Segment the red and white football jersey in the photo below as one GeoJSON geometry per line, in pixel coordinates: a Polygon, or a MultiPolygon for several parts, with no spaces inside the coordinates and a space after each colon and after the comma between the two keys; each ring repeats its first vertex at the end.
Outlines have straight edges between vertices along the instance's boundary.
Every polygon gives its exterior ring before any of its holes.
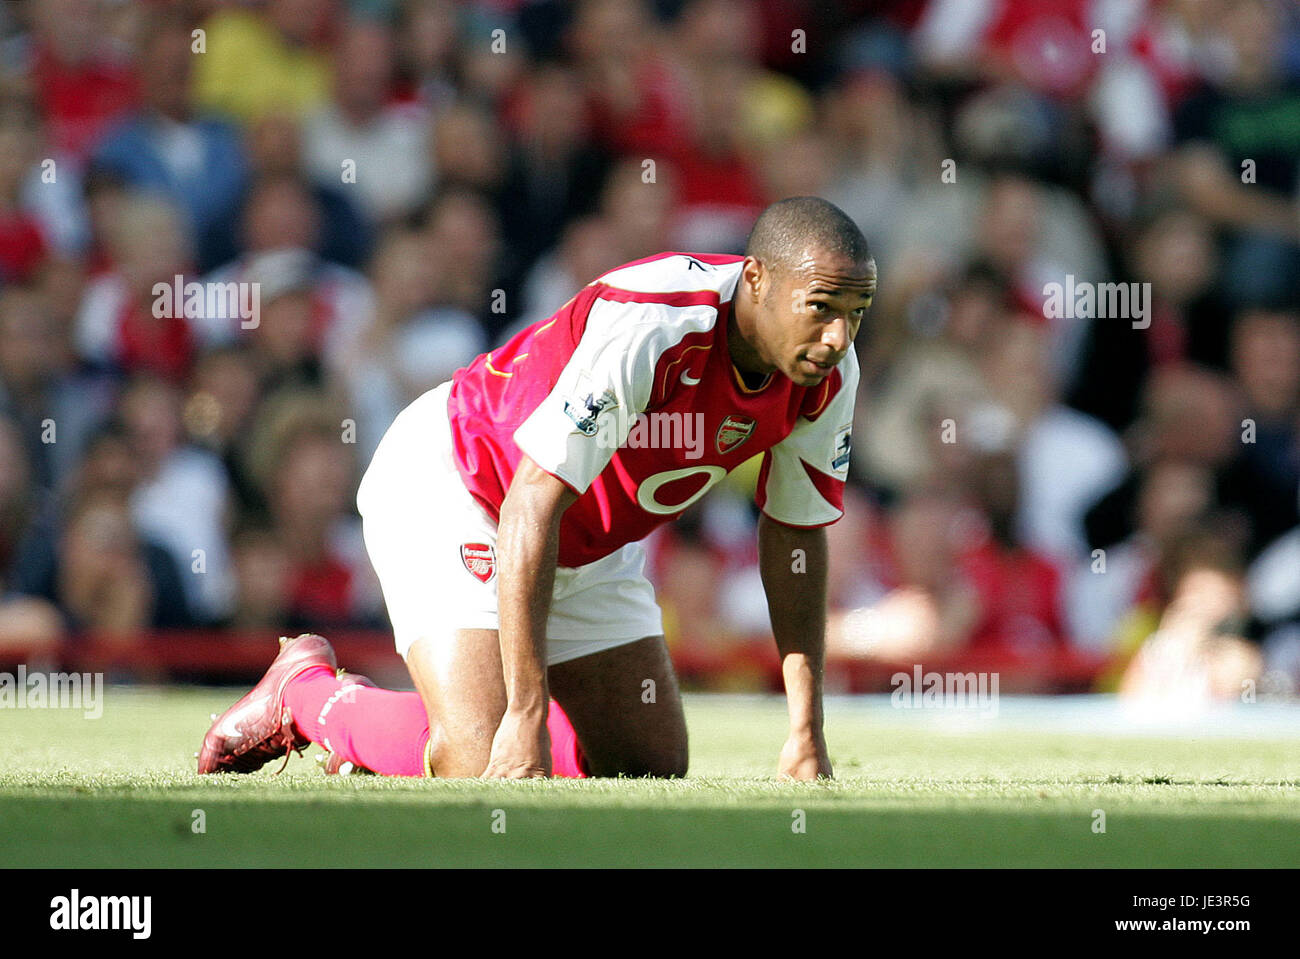
{"type": "Polygon", "coordinates": [[[764,454],[756,498],[758,507],[772,519],[793,527],[829,525],[841,516],[858,371],[853,349],[817,387],[801,387],[776,372],[754,389],[746,387],[732,363],[727,344],[729,312],[740,278],[742,256],[666,253],[617,268],[587,285],[551,318],[536,323],[455,374],[448,403],[456,464],[469,492],[495,519],[523,453],[580,495],[564,515],[560,528],[559,565],[573,568],[600,559],[681,514],[730,471],[757,453],[764,454]]]}

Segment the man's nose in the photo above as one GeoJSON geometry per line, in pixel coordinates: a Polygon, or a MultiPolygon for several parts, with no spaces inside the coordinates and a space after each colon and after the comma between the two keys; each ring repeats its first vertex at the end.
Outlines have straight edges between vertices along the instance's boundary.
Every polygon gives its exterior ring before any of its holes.
{"type": "Polygon", "coordinates": [[[837,317],[823,329],[822,343],[832,349],[836,354],[840,354],[847,350],[849,343],[848,323],[843,317],[837,317]]]}

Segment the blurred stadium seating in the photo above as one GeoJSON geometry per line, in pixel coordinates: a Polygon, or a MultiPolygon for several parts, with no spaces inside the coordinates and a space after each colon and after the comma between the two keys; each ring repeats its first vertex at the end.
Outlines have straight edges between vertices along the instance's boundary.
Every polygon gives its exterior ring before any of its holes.
{"type": "MultiPolygon", "coordinates": [[[[388,423],[404,405],[521,325],[546,316],[604,269],[663,249],[738,252],[757,211],[782,195],[818,194],[838,204],[864,228],[879,262],[880,292],[857,345],[864,373],[848,517],[831,529],[831,687],[879,690],[906,664],[1000,671],[1004,690],[1161,689],[1229,699],[1252,680],[1284,693],[1300,680],[1300,7],[1266,0],[843,0],[476,0],[14,0],[0,17],[0,660],[94,664],[144,677],[242,679],[263,669],[270,635],[322,630],[353,669],[400,672],[355,516],[355,483],[388,423]],[[222,310],[158,311],[154,284],[257,282],[261,315],[254,329],[222,310]],[[1147,284],[1143,317],[1047,308],[1048,284],[1147,284]]],[[[753,469],[744,469],[652,542],[652,561],[675,657],[688,681],[722,689],[778,682],[756,563],[753,469]]]]}

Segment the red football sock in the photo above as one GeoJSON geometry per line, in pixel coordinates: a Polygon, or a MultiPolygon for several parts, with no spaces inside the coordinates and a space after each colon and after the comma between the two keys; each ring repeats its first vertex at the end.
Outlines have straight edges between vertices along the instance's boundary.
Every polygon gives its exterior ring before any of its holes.
{"type": "Polygon", "coordinates": [[[586,760],[570,721],[557,702],[552,699],[549,704],[547,727],[551,737],[552,773],[554,777],[575,778],[588,778],[590,774],[586,760]]]}
{"type": "MultiPolygon", "coordinates": [[[[391,691],[341,682],[328,667],[306,670],[287,685],[284,701],[293,715],[295,727],[302,735],[344,759],[382,775],[424,776],[424,754],[429,735],[428,717],[418,693],[391,691]]],[[[573,727],[557,703],[551,701],[547,724],[552,740],[553,776],[585,779],[589,773],[573,727]]]]}
{"type": "Polygon", "coordinates": [[[427,714],[418,694],[397,692],[340,681],[330,669],[323,667],[306,670],[287,685],[284,700],[292,714],[295,726],[302,735],[344,759],[381,774],[418,777],[424,775],[424,751],[429,735],[427,714]]]}

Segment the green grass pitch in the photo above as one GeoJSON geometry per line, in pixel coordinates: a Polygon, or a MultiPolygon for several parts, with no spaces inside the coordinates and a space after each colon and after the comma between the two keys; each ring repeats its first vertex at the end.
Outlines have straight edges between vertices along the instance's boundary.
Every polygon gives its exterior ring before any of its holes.
{"type": "Polygon", "coordinates": [[[819,784],[778,783],[772,776],[785,729],[781,697],[687,696],[692,776],[682,781],[605,780],[498,783],[324,776],[314,762],[294,757],[284,775],[197,777],[192,758],[209,720],[239,695],[232,690],[108,688],[103,717],[91,720],[72,710],[4,710],[0,715],[0,865],[7,867],[181,867],[780,866],[1279,867],[1300,865],[1300,734],[1270,738],[1147,738],[974,725],[945,727],[891,709],[883,698],[870,705],[831,700],[826,726],[838,780],[819,784]],[[1105,832],[1094,831],[1095,809],[1105,815],[1105,832]]]}

